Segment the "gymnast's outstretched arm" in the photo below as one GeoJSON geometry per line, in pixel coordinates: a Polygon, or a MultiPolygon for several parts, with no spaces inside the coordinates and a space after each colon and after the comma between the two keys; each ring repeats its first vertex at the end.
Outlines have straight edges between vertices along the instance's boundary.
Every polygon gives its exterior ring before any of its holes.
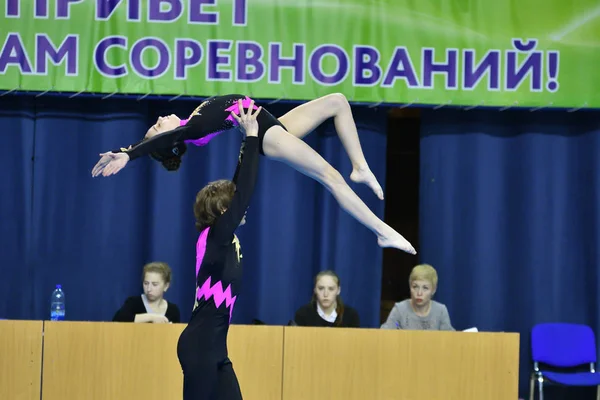
{"type": "Polygon", "coordinates": [[[242,108],[240,111],[242,117],[235,117],[239,118],[240,127],[246,131],[246,142],[239,166],[235,193],[228,208],[217,220],[209,234],[218,242],[223,244],[227,244],[231,241],[235,231],[241,222],[248,207],[254,190],[258,174],[259,158],[259,150],[258,127],[256,120],[256,116],[260,111],[260,107],[256,114],[252,115],[252,108],[245,115],[242,108]]]}
{"type": "Polygon", "coordinates": [[[242,163],[243,155],[244,157],[244,152],[246,147],[246,143],[245,138],[241,145],[238,161],[234,175],[232,181],[233,183],[237,184],[239,174],[242,163]]]}
{"type": "Polygon", "coordinates": [[[253,194],[258,175],[259,157],[259,142],[258,137],[252,136],[248,136],[247,141],[246,150],[244,154],[240,165],[238,179],[234,195],[229,206],[225,212],[218,218],[210,232],[210,234],[218,243],[227,244],[231,242],[234,232],[240,224],[248,207],[253,194]]]}
{"type": "Polygon", "coordinates": [[[185,140],[193,133],[192,129],[186,125],[156,135],[148,139],[145,138],[136,144],[127,148],[123,148],[100,154],[101,159],[97,163],[92,170],[92,176],[95,177],[100,175],[109,176],[118,173],[130,161],[158,150],[163,149],[168,149],[185,140]]]}
{"type": "Polygon", "coordinates": [[[151,153],[160,149],[169,148],[190,138],[192,131],[186,124],[185,126],[181,126],[169,131],[156,135],[149,139],[145,139],[130,148],[123,151],[121,151],[129,156],[129,160],[133,160],[140,157],[151,153]]]}

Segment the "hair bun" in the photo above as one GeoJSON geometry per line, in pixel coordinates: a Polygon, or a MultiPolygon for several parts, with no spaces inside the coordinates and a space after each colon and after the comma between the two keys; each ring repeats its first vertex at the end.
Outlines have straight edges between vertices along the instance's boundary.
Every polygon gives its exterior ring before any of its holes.
{"type": "Polygon", "coordinates": [[[169,171],[174,171],[178,170],[180,166],[182,161],[182,157],[185,153],[187,149],[187,145],[184,143],[180,143],[169,149],[162,149],[152,152],[150,155],[151,158],[161,163],[163,167],[169,171]]]}
{"type": "Polygon", "coordinates": [[[178,157],[173,157],[165,160],[163,161],[162,162],[163,167],[169,171],[174,171],[178,170],[182,162],[181,157],[177,156],[178,157]]]}

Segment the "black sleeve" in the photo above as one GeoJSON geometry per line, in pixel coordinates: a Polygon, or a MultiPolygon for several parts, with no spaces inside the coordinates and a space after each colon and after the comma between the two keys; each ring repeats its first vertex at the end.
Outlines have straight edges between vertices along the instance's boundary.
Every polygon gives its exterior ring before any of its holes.
{"type": "Polygon", "coordinates": [[[186,124],[175,129],[157,135],[149,139],[142,141],[130,149],[123,151],[125,153],[129,155],[130,160],[133,160],[142,156],[147,155],[157,150],[173,147],[187,139],[194,139],[193,134],[194,132],[193,127],[186,124]]]}
{"type": "Polygon", "coordinates": [[[238,161],[234,175],[232,180],[236,185],[237,183],[237,182],[241,165],[246,143],[245,140],[244,140],[241,145],[238,161]]]}
{"type": "Polygon", "coordinates": [[[297,310],[295,314],[294,321],[298,326],[310,326],[308,321],[307,308],[306,306],[302,306],[297,310]]]}
{"type": "Polygon", "coordinates": [[[257,178],[258,172],[258,167],[259,153],[258,149],[259,143],[258,137],[248,137],[246,140],[246,147],[239,171],[238,181],[234,195],[230,205],[224,213],[219,217],[210,231],[208,235],[221,244],[226,244],[230,243],[235,231],[243,218],[252,196],[257,178]]]}
{"type": "Polygon", "coordinates": [[[180,311],[176,304],[170,302],[168,303],[167,316],[169,322],[175,323],[179,323],[181,322],[180,311]]]}
{"type": "Polygon", "coordinates": [[[131,149],[122,149],[112,152],[123,152],[129,155],[130,160],[149,154],[159,149],[167,149],[181,143],[186,140],[193,140],[202,138],[211,134],[227,130],[234,127],[232,120],[227,119],[230,114],[224,107],[228,105],[231,98],[244,98],[240,95],[231,95],[214,97],[209,101],[203,102],[190,116],[186,125],[178,127],[170,131],[159,134],[147,140],[143,140],[137,144],[131,149]]]}
{"type": "MultiPolygon", "coordinates": [[[[112,150],[112,153],[122,153],[127,151],[129,149],[127,148],[123,148],[123,147],[118,149],[112,150]]],[[[143,142],[144,139],[141,140],[133,145],[129,146],[129,148],[132,148],[138,145],[143,142]]]]}
{"type": "Polygon", "coordinates": [[[354,309],[350,308],[346,311],[350,311],[350,312],[346,314],[348,318],[348,319],[345,325],[348,327],[353,328],[360,328],[360,320],[358,312],[354,309]]]}
{"type": "Polygon", "coordinates": [[[117,311],[113,317],[112,322],[134,322],[135,318],[135,315],[139,313],[139,308],[135,297],[129,297],[125,302],[121,308],[117,311]]]}

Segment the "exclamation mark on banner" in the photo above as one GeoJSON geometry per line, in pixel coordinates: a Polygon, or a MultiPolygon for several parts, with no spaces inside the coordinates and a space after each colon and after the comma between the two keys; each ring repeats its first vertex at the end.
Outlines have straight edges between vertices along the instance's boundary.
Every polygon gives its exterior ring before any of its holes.
{"type": "Polygon", "coordinates": [[[559,60],[559,52],[553,51],[548,51],[547,54],[547,72],[548,76],[547,83],[547,87],[548,91],[552,92],[556,92],[559,86],[558,82],[559,60]]]}

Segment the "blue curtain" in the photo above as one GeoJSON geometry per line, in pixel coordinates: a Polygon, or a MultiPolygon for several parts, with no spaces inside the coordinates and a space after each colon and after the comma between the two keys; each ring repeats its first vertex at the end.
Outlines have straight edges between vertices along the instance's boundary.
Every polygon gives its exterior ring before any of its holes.
{"type": "MultiPolygon", "coordinates": [[[[50,295],[56,284],[62,284],[66,294],[68,320],[109,321],[127,296],[141,293],[141,268],[148,261],[163,260],[173,267],[174,281],[166,297],[180,306],[184,320],[189,318],[193,304],[196,233],[192,209],[195,194],[210,180],[232,177],[236,165],[241,137],[235,134],[220,135],[204,148],[190,147],[180,172],[169,173],[147,158],[134,161],[113,178],[92,178],[90,173],[99,153],[137,142],[157,116],[172,113],[186,116],[197,105],[189,102],[144,101],[108,99],[39,97],[0,97],[1,155],[4,162],[0,175],[3,190],[0,199],[0,239],[5,266],[0,284],[0,318],[29,319],[48,319],[50,295]]],[[[382,253],[373,234],[338,208],[330,194],[317,183],[286,166],[262,157],[259,183],[248,214],[248,222],[239,233],[245,257],[244,287],[234,313],[234,323],[249,323],[256,318],[271,324],[286,324],[293,316],[296,309],[310,300],[313,276],[321,269],[335,269],[341,276],[345,300],[359,310],[365,326],[378,326],[382,253]]],[[[365,154],[381,183],[385,183],[385,115],[380,111],[358,109],[356,117],[365,154]]],[[[308,136],[307,141],[348,178],[351,166],[330,124],[325,124],[319,131],[308,136]]],[[[383,204],[366,188],[352,185],[378,215],[383,216],[383,204]]],[[[292,106],[276,104],[268,107],[275,115],[281,115],[292,106]]]]}
{"type": "Polygon", "coordinates": [[[517,332],[521,333],[520,386],[522,396],[526,395],[531,368],[530,331],[535,324],[552,321],[590,324],[596,333],[600,334],[600,272],[600,112],[562,112],[429,110],[424,112],[420,145],[421,159],[420,182],[420,260],[434,265],[439,273],[438,300],[448,305],[453,324],[459,329],[477,326],[480,330],[517,332]]]}

